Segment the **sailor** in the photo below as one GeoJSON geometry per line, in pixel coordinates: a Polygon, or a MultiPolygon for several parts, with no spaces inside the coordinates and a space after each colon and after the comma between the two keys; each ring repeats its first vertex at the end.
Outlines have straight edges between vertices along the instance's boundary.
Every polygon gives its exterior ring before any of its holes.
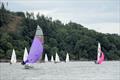
{"type": "Polygon", "coordinates": [[[23,61],[20,63],[23,65],[25,65],[25,62],[23,61]]]}

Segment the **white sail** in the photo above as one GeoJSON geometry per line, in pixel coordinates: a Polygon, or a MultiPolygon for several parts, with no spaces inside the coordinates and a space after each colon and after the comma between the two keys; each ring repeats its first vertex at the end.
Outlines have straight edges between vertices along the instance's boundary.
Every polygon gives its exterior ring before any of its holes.
{"type": "Polygon", "coordinates": [[[52,55],[51,58],[51,62],[54,62],[54,59],[52,55]]]}
{"type": "Polygon", "coordinates": [[[55,62],[60,62],[59,56],[58,55],[56,51],[55,62]]]}
{"type": "Polygon", "coordinates": [[[99,61],[101,52],[101,46],[99,42],[98,44],[98,50],[97,59],[97,63],[99,61]]]}
{"type": "Polygon", "coordinates": [[[45,56],[45,62],[48,62],[48,58],[46,53],[45,56]]]}
{"type": "Polygon", "coordinates": [[[15,50],[13,48],[12,56],[11,57],[11,61],[9,62],[13,63],[16,63],[17,62],[16,57],[15,50]]]}
{"type": "Polygon", "coordinates": [[[69,54],[67,52],[66,57],[66,62],[69,62],[69,54]]]}
{"type": "Polygon", "coordinates": [[[23,61],[25,62],[27,60],[28,54],[27,48],[25,48],[24,52],[23,61]]]}

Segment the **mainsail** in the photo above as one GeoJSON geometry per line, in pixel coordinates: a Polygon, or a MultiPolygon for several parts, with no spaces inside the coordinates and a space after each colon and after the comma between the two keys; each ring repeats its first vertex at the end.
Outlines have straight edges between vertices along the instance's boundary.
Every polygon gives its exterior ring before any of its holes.
{"type": "Polygon", "coordinates": [[[27,60],[26,59],[25,63],[35,63],[41,58],[43,51],[43,42],[44,44],[43,39],[43,34],[42,30],[38,25],[37,28],[35,36],[31,47],[30,50],[27,60]]]}
{"type": "Polygon", "coordinates": [[[67,52],[66,57],[66,62],[69,62],[69,54],[67,52]]]}
{"type": "Polygon", "coordinates": [[[100,64],[104,61],[104,54],[101,49],[100,43],[98,43],[98,50],[97,59],[97,63],[100,64]]]}
{"type": "Polygon", "coordinates": [[[17,62],[16,57],[15,50],[13,48],[11,59],[10,63],[11,62],[12,63],[16,63],[17,62]]]}

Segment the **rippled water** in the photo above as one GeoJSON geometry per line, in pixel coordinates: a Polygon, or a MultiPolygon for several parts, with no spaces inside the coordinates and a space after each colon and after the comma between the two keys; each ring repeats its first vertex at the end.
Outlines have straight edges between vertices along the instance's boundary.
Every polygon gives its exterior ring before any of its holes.
{"type": "Polygon", "coordinates": [[[37,63],[33,65],[35,67],[32,69],[24,69],[24,66],[19,63],[14,64],[10,65],[9,63],[0,63],[0,80],[120,80],[120,61],[110,61],[104,62],[104,63],[100,65],[96,64],[93,63],[95,62],[88,61],[90,62],[84,61],[82,62],[71,62],[67,63],[63,62],[59,63],[49,63],[51,62],[45,63],[37,63]]]}

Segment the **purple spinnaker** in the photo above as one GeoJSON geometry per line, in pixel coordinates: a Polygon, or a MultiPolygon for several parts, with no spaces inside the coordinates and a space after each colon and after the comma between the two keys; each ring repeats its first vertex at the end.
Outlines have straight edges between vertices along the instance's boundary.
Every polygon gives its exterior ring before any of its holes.
{"type": "Polygon", "coordinates": [[[37,62],[42,55],[43,51],[43,47],[42,42],[41,42],[39,37],[35,37],[34,39],[31,47],[30,50],[27,60],[27,61],[24,62],[27,63],[33,63],[37,62]]]}

